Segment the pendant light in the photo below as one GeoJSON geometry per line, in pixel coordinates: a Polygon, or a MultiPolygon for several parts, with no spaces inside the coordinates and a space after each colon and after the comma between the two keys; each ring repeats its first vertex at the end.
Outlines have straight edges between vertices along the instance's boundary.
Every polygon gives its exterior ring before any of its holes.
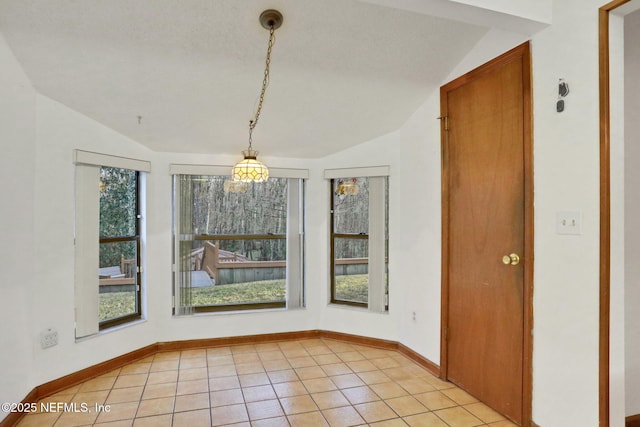
{"type": "Polygon", "coordinates": [[[252,149],[252,133],[258,122],[264,100],[266,89],[269,83],[271,54],[272,49],[275,39],[275,30],[281,26],[283,21],[283,15],[277,10],[270,9],[264,11],[260,16],[259,21],[264,28],[269,30],[269,37],[264,74],[258,105],[255,113],[253,117],[249,122],[249,144],[248,149],[242,151],[244,159],[236,164],[232,170],[232,175],[233,181],[240,182],[263,182],[267,180],[269,176],[269,172],[267,166],[257,160],[258,152],[252,149]]]}

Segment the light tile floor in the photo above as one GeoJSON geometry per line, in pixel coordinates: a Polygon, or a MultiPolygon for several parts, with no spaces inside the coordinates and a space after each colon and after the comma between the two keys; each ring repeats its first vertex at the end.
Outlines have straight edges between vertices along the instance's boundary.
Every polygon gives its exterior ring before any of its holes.
{"type": "Polygon", "coordinates": [[[360,426],[393,427],[399,426],[460,427],[482,426],[503,427],[515,425],[453,384],[442,381],[398,352],[373,348],[327,339],[300,340],[159,353],[60,392],[44,401],[59,404],[60,412],[29,414],[20,421],[19,427],[40,426],[88,426],[133,427],[152,426],[181,427],[218,426],[257,427],[280,426],[303,427],[327,426],[332,427],[360,426]],[[65,402],[67,409],[77,408],[76,412],[63,410],[65,402]],[[95,411],[101,406],[110,410],[95,411]]]}

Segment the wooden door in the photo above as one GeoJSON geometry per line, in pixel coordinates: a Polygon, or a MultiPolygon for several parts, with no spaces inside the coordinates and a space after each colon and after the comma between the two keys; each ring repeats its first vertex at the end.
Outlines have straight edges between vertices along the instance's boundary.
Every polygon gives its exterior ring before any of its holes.
{"type": "Polygon", "coordinates": [[[441,88],[441,102],[443,121],[443,363],[445,377],[517,423],[523,424],[523,411],[530,412],[530,402],[523,405],[524,391],[529,385],[525,366],[530,357],[530,341],[525,342],[525,329],[529,328],[528,307],[531,303],[527,293],[530,283],[525,283],[530,261],[531,235],[530,148],[530,118],[529,49],[525,44],[441,88]]]}

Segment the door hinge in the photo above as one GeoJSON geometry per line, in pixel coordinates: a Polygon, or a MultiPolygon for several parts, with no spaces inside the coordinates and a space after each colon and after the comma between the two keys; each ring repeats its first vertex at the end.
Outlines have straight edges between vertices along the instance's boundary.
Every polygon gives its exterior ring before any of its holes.
{"type": "Polygon", "coordinates": [[[448,327],[445,327],[444,330],[444,341],[448,341],[448,327]]]}
{"type": "Polygon", "coordinates": [[[447,131],[449,130],[449,120],[448,116],[441,116],[436,118],[439,120],[442,120],[444,125],[444,130],[447,131]]]}

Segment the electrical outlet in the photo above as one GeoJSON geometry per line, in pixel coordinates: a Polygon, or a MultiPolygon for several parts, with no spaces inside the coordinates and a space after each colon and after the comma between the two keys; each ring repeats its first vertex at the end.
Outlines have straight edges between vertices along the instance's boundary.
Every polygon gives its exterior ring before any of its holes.
{"type": "Polygon", "coordinates": [[[49,328],[41,332],[40,337],[40,342],[43,349],[47,348],[52,347],[58,344],[58,333],[55,329],[49,328]]]}

